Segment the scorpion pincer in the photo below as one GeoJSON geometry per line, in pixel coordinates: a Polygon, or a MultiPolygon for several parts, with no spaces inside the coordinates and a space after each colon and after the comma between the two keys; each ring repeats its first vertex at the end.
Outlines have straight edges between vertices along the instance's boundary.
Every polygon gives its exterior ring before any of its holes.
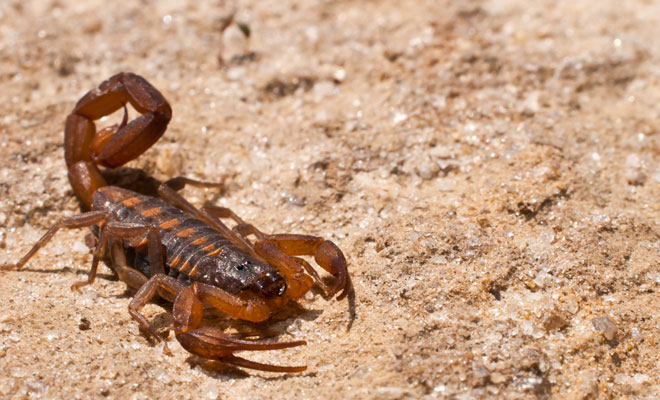
{"type": "Polygon", "coordinates": [[[264,321],[290,301],[299,299],[316,283],[330,297],[344,298],[350,289],[350,280],[344,255],[334,243],[317,236],[290,234],[265,234],[227,208],[208,206],[198,209],[176,192],[185,186],[217,187],[222,185],[178,177],[161,184],[156,197],[146,196],[120,187],[108,185],[98,166],[117,168],[138,157],[163,135],[172,116],[171,107],[160,92],[142,77],[131,73],[119,73],[106,80],[79,100],[65,123],[64,148],[70,184],[86,211],[78,215],[64,218],[52,226],[17,263],[0,266],[0,270],[18,270],[62,228],[79,228],[95,226],[98,238],[87,280],[72,284],[73,291],[94,282],[100,260],[108,255],[112,269],[121,280],[137,290],[129,305],[129,313],[156,343],[162,340],[156,329],[140,311],[156,294],[173,303],[174,331],[178,342],[192,354],[242,367],[273,372],[301,372],[306,366],[281,366],[259,363],[235,356],[233,352],[245,350],[259,351],[288,348],[307,344],[301,340],[285,342],[240,339],[218,328],[201,325],[205,307],[213,307],[235,318],[255,322],[264,321]],[[124,107],[124,117],[121,123],[97,131],[94,121],[124,107]],[[336,278],[333,286],[327,287],[311,264],[299,256],[312,256],[317,264],[336,278]],[[128,123],[126,103],[130,103],[141,115],[128,123]],[[141,255],[147,262],[129,263],[127,253],[141,255]],[[231,230],[222,219],[234,220],[235,225],[231,230]]]}

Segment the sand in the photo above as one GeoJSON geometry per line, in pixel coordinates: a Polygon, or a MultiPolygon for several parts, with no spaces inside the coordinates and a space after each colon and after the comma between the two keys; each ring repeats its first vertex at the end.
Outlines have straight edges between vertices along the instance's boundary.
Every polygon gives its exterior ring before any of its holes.
{"type": "MultiPolygon", "coordinates": [[[[560,399],[654,398],[660,394],[658,305],[660,301],[660,162],[660,3],[649,1],[411,1],[124,1],[2,1],[0,5],[0,263],[16,261],[53,222],[81,211],[67,181],[62,146],[63,122],[76,101],[92,87],[120,70],[138,73],[158,87],[173,106],[173,118],[164,137],[130,166],[161,180],[180,175],[213,181],[228,177],[225,191],[189,189],[182,191],[192,203],[225,205],[266,232],[293,232],[323,236],[337,243],[347,256],[355,290],[350,301],[327,301],[315,290],[262,324],[237,323],[215,315],[209,319],[220,326],[289,340],[306,339],[307,347],[240,355],[260,362],[308,366],[306,373],[282,374],[243,370],[193,358],[169,335],[170,358],[142,334],[126,310],[133,293],[103,265],[99,279],[76,295],[69,285],[85,277],[92,259],[82,230],[63,231],[21,271],[0,274],[0,398],[61,399],[290,399],[521,398],[560,399]],[[232,12],[236,22],[223,30],[232,12]],[[238,24],[250,28],[248,40],[238,24]]],[[[158,302],[144,309],[163,331],[171,324],[170,305],[158,302]]],[[[98,124],[103,126],[121,118],[118,113],[98,124]]]]}

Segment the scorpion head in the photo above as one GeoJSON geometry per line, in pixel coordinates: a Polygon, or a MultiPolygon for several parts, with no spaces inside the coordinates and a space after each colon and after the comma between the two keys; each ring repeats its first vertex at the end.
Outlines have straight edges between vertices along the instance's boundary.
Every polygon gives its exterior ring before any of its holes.
{"type": "Polygon", "coordinates": [[[287,288],[286,282],[275,267],[249,256],[238,252],[230,252],[223,257],[219,257],[214,260],[215,267],[212,272],[207,274],[211,279],[211,284],[230,293],[236,294],[242,291],[249,290],[258,295],[267,298],[283,295],[287,288]]]}

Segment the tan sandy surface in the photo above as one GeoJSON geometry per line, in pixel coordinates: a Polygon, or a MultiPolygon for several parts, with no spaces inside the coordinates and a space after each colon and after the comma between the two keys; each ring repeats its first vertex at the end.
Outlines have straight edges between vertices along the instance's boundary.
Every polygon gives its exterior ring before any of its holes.
{"type": "MultiPolygon", "coordinates": [[[[534,1],[511,0],[475,1],[199,1],[2,0],[0,12],[0,263],[16,260],[54,221],[80,211],[67,181],[62,148],[63,121],[78,98],[100,81],[121,70],[138,72],[162,90],[175,114],[165,137],[131,166],[163,180],[179,174],[213,181],[230,176],[224,193],[189,188],[183,193],[197,205],[211,202],[229,207],[267,232],[295,232],[322,235],[340,244],[349,261],[356,293],[352,302],[325,301],[316,291],[278,313],[270,324],[236,326],[287,340],[307,339],[307,347],[241,355],[254,360],[285,365],[307,364],[307,373],[275,374],[201,363],[169,336],[172,358],[150,344],[126,311],[132,293],[104,267],[98,282],[76,295],[68,287],[85,276],[91,257],[85,243],[86,230],[63,231],[21,272],[3,272],[0,281],[0,398],[227,399],[398,398],[654,398],[660,394],[659,310],[660,300],[660,162],[660,3],[648,0],[534,1]],[[235,24],[222,33],[223,20],[233,12],[252,32],[248,42],[235,24]]],[[[167,303],[147,305],[145,313],[164,329],[171,321],[167,303]]]]}

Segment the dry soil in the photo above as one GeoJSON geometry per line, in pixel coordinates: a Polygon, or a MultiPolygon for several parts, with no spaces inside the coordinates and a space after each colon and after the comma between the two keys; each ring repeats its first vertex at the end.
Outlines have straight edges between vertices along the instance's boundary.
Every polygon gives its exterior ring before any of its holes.
{"type": "MultiPolygon", "coordinates": [[[[162,180],[179,174],[213,181],[228,177],[225,191],[188,189],[183,192],[193,203],[226,205],[267,232],[295,232],[326,236],[337,243],[347,255],[355,289],[350,301],[327,301],[314,291],[264,324],[237,324],[215,315],[213,323],[287,340],[307,339],[307,347],[241,355],[262,362],[309,366],[305,373],[287,375],[243,370],[195,359],[169,335],[170,358],[141,334],[126,310],[132,294],[105,266],[99,280],[76,295],[68,287],[85,276],[91,260],[84,229],[62,232],[21,271],[0,274],[0,398],[242,399],[559,398],[565,399],[654,398],[660,394],[658,306],[660,302],[660,162],[660,2],[646,0],[524,1],[520,0],[244,1],[148,1],[2,0],[0,14],[0,262],[16,261],[51,224],[80,210],[67,181],[62,148],[63,122],[76,100],[101,81],[119,71],[135,71],[157,86],[171,103],[174,115],[165,137],[130,166],[162,180]],[[223,30],[232,13],[236,22],[223,30]],[[239,26],[251,30],[247,40],[239,26]]],[[[164,330],[171,321],[167,303],[155,303],[144,311],[164,330]]]]}

